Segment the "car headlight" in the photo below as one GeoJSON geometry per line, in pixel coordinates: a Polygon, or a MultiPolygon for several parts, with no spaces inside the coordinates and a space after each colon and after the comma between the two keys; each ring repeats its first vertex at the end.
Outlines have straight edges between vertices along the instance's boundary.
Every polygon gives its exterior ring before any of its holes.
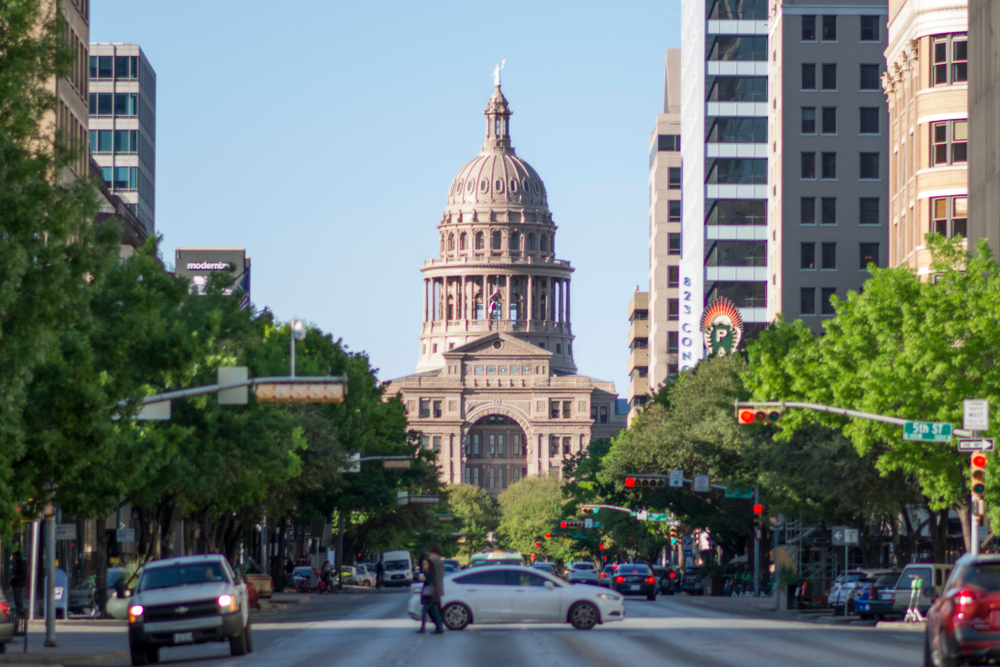
{"type": "Polygon", "coordinates": [[[618,595],[601,593],[597,595],[599,598],[611,601],[618,601],[622,600],[622,597],[618,595]]]}
{"type": "Polygon", "coordinates": [[[238,602],[233,596],[226,594],[219,596],[217,601],[219,606],[222,611],[227,611],[231,612],[238,611],[239,607],[238,602]]]}
{"type": "Polygon", "coordinates": [[[143,605],[133,605],[128,608],[128,619],[129,623],[136,623],[139,617],[141,617],[144,611],[143,605]]]}

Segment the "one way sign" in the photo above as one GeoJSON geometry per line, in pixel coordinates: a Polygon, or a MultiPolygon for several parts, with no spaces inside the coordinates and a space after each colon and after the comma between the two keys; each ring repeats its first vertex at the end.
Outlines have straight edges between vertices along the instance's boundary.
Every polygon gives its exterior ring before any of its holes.
{"type": "Polygon", "coordinates": [[[832,546],[847,546],[859,544],[859,529],[845,526],[835,526],[832,530],[832,546]]]}

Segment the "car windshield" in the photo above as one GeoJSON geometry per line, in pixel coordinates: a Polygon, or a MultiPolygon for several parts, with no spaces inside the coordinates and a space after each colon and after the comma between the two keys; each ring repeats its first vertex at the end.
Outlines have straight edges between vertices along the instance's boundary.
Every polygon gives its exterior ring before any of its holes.
{"type": "Polygon", "coordinates": [[[619,574],[642,574],[647,575],[652,573],[648,565],[634,564],[636,565],[620,565],[618,570],[619,574]]]}
{"type": "Polygon", "coordinates": [[[553,568],[552,564],[548,563],[537,563],[533,566],[538,569],[548,570],[552,570],[553,568]]]}
{"type": "Polygon", "coordinates": [[[593,564],[589,563],[576,563],[572,566],[574,570],[583,570],[594,571],[595,569],[593,564]]]}
{"type": "Polygon", "coordinates": [[[406,570],[409,569],[409,562],[405,560],[396,560],[394,561],[387,561],[385,564],[385,570],[388,571],[406,570]]]}
{"type": "Polygon", "coordinates": [[[1000,563],[980,563],[970,566],[964,573],[964,583],[979,587],[987,591],[1000,591],[1000,563]]]}
{"type": "Polygon", "coordinates": [[[217,562],[206,562],[202,563],[189,563],[145,569],[139,583],[138,590],[141,591],[153,589],[218,582],[228,582],[229,580],[221,563],[217,562]]]}

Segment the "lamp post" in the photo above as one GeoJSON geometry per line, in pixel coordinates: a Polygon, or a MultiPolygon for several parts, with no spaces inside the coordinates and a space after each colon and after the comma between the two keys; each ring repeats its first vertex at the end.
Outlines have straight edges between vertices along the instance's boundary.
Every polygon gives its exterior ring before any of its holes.
{"type": "Polygon", "coordinates": [[[295,342],[304,340],[306,336],[306,328],[304,324],[301,320],[293,319],[290,323],[290,376],[295,378],[295,342]]]}

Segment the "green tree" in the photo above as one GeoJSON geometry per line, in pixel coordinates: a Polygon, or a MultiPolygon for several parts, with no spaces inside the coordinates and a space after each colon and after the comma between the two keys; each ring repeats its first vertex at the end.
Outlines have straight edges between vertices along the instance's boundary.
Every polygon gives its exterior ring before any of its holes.
{"type": "MultiPolygon", "coordinates": [[[[499,495],[500,519],[498,531],[505,545],[524,554],[537,552],[535,541],[546,533],[556,532],[566,503],[560,479],[553,477],[527,477],[509,487],[499,495]]],[[[543,539],[542,552],[555,560],[563,560],[572,553],[572,542],[558,537],[547,541],[543,539]]]]}
{"type": "Polygon", "coordinates": [[[485,550],[490,544],[487,539],[488,533],[496,531],[499,525],[499,515],[497,503],[484,489],[467,484],[456,484],[447,488],[447,507],[455,516],[457,529],[461,531],[464,538],[464,544],[461,549],[462,554],[469,555],[485,550]]]}

